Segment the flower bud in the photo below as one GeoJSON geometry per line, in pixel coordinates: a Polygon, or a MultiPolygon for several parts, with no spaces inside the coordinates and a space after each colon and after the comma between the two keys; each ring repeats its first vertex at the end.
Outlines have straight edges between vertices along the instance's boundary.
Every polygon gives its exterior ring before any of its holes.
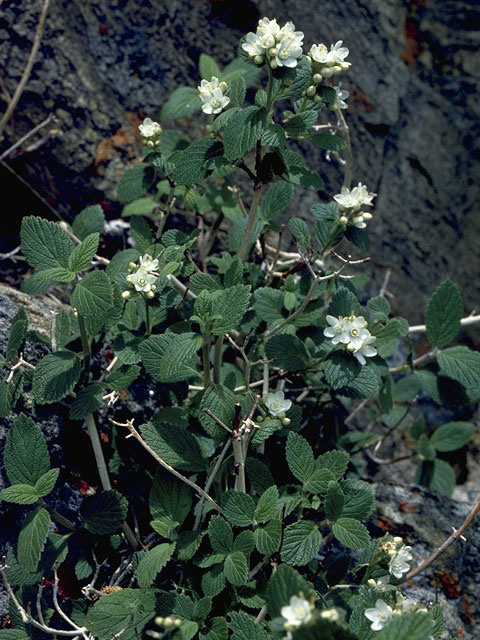
{"type": "Polygon", "coordinates": [[[261,415],[260,415],[256,418],[256,422],[259,423],[263,422],[264,421],[264,417],[261,415]]]}
{"type": "Polygon", "coordinates": [[[403,544],[403,539],[399,536],[395,536],[393,539],[393,541],[397,546],[401,544],[403,544]]]}
{"type": "Polygon", "coordinates": [[[287,417],[286,417],[281,420],[283,426],[289,426],[291,422],[291,419],[287,417]]]}
{"type": "Polygon", "coordinates": [[[59,222],[59,225],[62,229],[67,230],[68,228],[68,224],[64,221],[63,220],[59,222]]]}
{"type": "Polygon", "coordinates": [[[150,290],[151,291],[146,292],[146,296],[148,299],[152,299],[156,296],[155,295],[154,291],[150,290]]]}
{"type": "Polygon", "coordinates": [[[145,142],[146,146],[147,146],[151,148],[155,147],[155,142],[151,140],[149,140],[145,142]]]}
{"type": "Polygon", "coordinates": [[[156,289],[156,285],[154,284],[152,285],[151,286],[151,291],[155,291],[156,289]]]}
{"type": "Polygon", "coordinates": [[[228,88],[228,84],[225,82],[223,81],[219,83],[219,87],[222,91],[222,93],[224,93],[226,92],[228,88]]]}
{"type": "Polygon", "coordinates": [[[349,343],[347,346],[347,350],[351,352],[355,351],[356,348],[355,347],[352,343],[349,343]]]}
{"type": "Polygon", "coordinates": [[[278,65],[275,59],[273,59],[272,61],[271,59],[270,65],[271,69],[275,69],[279,66],[278,65]]]}
{"type": "Polygon", "coordinates": [[[164,618],[164,625],[168,627],[172,626],[174,622],[173,618],[170,616],[168,616],[164,618]]]}
{"type": "Polygon", "coordinates": [[[341,216],[339,219],[339,223],[342,225],[347,225],[348,221],[348,218],[345,216],[341,216]]]}
{"type": "Polygon", "coordinates": [[[315,104],[319,104],[322,103],[322,99],[319,95],[315,95],[314,98],[314,102],[315,104]]]}
{"type": "Polygon", "coordinates": [[[365,221],[369,221],[370,220],[374,217],[373,216],[370,212],[364,212],[363,211],[362,216],[365,221]]]}
{"type": "Polygon", "coordinates": [[[283,413],[279,413],[276,417],[280,419],[281,420],[282,420],[286,418],[286,416],[285,412],[281,412],[283,413]]]}
{"type": "Polygon", "coordinates": [[[206,126],[206,132],[209,134],[213,132],[213,125],[209,124],[207,125],[206,126]]]}
{"type": "Polygon", "coordinates": [[[293,81],[291,78],[286,78],[283,83],[285,87],[290,87],[292,85],[293,81]]]}
{"type": "Polygon", "coordinates": [[[135,270],[137,268],[137,264],[134,262],[129,262],[128,266],[130,270],[135,270]]]}
{"type": "Polygon", "coordinates": [[[126,279],[127,283],[131,284],[132,280],[132,275],[130,274],[126,276],[126,279]]]}
{"type": "Polygon", "coordinates": [[[376,581],[373,579],[371,578],[367,580],[367,586],[372,587],[370,588],[375,588],[376,586],[376,581]]]}
{"type": "Polygon", "coordinates": [[[336,65],[331,68],[333,74],[337,74],[341,72],[342,70],[342,68],[338,65],[336,65]]]}
{"type": "Polygon", "coordinates": [[[363,215],[358,215],[360,216],[355,216],[352,220],[353,223],[356,224],[364,222],[364,220],[363,215]]]}
{"type": "Polygon", "coordinates": [[[182,620],[180,618],[176,618],[174,622],[174,626],[179,627],[182,625],[182,620]]]}
{"type": "Polygon", "coordinates": [[[272,47],[269,51],[269,55],[273,57],[275,57],[277,53],[277,51],[275,47],[272,47]]]}
{"type": "Polygon", "coordinates": [[[158,626],[163,626],[164,624],[164,618],[160,616],[156,616],[154,620],[155,624],[160,625],[158,626]]]}
{"type": "Polygon", "coordinates": [[[314,85],[310,85],[307,89],[306,91],[306,95],[310,97],[314,96],[316,93],[316,88],[314,85]]]}
{"type": "Polygon", "coordinates": [[[323,78],[322,75],[323,74],[317,73],[313,75],[313,80],[314,84],[320,84],[323,78]]]}
{"type": "Polygon", "coordinates": [[[254,56],[253,60],[256,65],[263,65],[265,60],[264,61],[264,56],[260,55],[255,55],[257,56],[254,56]]]}
{"type": "Polygon", "coordinates": [[[122,297],[123,299],[127,299],[131,296],[131,292],[127,290],[122,292],[122,297]]]}

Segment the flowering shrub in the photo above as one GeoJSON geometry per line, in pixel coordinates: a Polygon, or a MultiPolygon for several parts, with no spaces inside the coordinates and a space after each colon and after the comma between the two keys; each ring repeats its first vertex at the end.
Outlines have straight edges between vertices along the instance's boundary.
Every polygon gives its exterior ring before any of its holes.
{"type": "Polygon", "coordinates": [[[66,304],[57,314],[51,336],[36,336],[50,350],[36,364],[21,356],[29,322],[23,309],[15,316],[3,364],[8,370],[0,386],[0,414],[21,410],[7,436],[3,462],[10,485],[0,493],[2,501],[28,507],[15,545],[0,568],[12,602],[11,615],[15,628],[2,636],[19,640],[44,634],[104,640],[141,637],[214,640],[241,639],[440,640],[443,620],[438,604],[427,609],[401,595],[401,586],[419,559],[401,537],[374,536],[368,522],[375,501],[360,460],[364,451],[379,465],[378,449],[396,428],[408,428],[413,455],[419,460],[418,480],[448,496],[456,483],[453,468],[439,455],[465,446],[475,429],[469,422],[451,422],[435,429],[413,408],[419,393],[442,405],[449,387],[464,404],[479,400],[480,355],[463,345],[451,345],[460,331],[463,308],[460,293],[449,279],[440,285],[429,302],[424,328],[432,350],[416,358],[408,320],[392,316],[389,301],[382,294],[369,299],[356,287],[355,272],[369,248],[366,228],[374,195],[361,183],[351,188],[351,150],[343,112],[348,93],[331,84],[332,77],[350,68],[344,43],[314,45],[303,55],[303,33],[266,17],[240,42],[239,57],[222,70],[209,55],[200,57],[200,85],[176,89],[162,109],[162,127],[149,117],[139,126],[146,154],[119,182],[118,197],[130,222],[129,247],[107,258],[99,247],[105,220],[100,206],[86,207],[68,226],[28,215],[21,225],[22,252],[34,270],[23,289],[33,295],[62,282],[66,304]],[[63,428],[88,430],[100,486],[85,496],[79,513],[59,512],[52,507],[56,484],[69,482],[68,469],[52,468],[45,438],[34,420],[40,407],[67,406],[71,423],[63,428]],[[295,187],[322,191],[323,179],[290,144],[318,147],[345,167],[344,185],[328,202],[320,201],[301,217],[289,216],[287,226],[279,218],[292,202],[295,187]],[[203,137],[193,141],[167,122],[201,111],[208,116],[203,137]],[[381,431],[355,427],[351,417],[367,402],[381,431]],[[70,588],[60,588],[57,568],[74,567],[70,588]],[[254,85],[261,70],[265,84],[245,107],[247,87],[254,85]],[[107,455],[97,429],[99,420],[112,445],[107,455]],[[241,171],[251,181],[251,191],[236,185],[241,171]],[[334,111],[337,124],[317,122],[334,111]],[[284,251],[283,239],[294,243],[294,251],[284,251]]]}

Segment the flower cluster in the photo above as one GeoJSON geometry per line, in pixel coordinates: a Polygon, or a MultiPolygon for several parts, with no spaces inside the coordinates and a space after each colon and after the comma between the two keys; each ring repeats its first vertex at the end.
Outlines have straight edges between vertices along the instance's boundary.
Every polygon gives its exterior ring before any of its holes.
{"type": "Polygon", "coordinates": [[[297,62],[302,54],[302,47],[304,35],[303,32],[295,31],[295,25],[291,22],[287,22],[282,28],[278,25],[276,19],[270,20],[265,17],[259,20],[256,33],[250,32],[246,35],[245,41],[242,45],[242,49],[252,58],[256,64],[260,65],[267,61],[272,69],[282,66],[292,68],[297,67],[297,62]]]}
{"type": "Polygon", "coordinates": [[[202,80],[200,85],[197,87],[202,101],[203,102],[202,109],[206,114],[218,114],[230,103],[230,99],[224,95],[227,90],[228,86],[226,82],[220,82],[217,77],[213,76],[210,81],[202,80]]]}
{"type": "Polygon", "coordinates": [[[309,622],[312,618],[313,605],[309,601],[302,597],[296,596],[292,596],[288,605],[281,608],[281,616],[286,619],[284,626],[285,630],[290,631],[297,629],[300,626],[309,622]]]}
{"type": "Polygon", "coordinates": [[[341,316],[337,318],[327,314],[326,319],[329,325],[324,331],[324,335],[328,338],[330,338],[333,345],[342,344],[346,346],[347,351],[351,352],[362,365],[366,364],[365,357],[372,357],[376,355],[377,351],[371,344],[377,339],[369,333],[367,327],[367,323],[363,316],[356,316],[353,314],[347,317],[341,316]]]}
{"type": "Polygon", "coordinates": [[[144,144],[149,147],[154,148],[158,147],[160,143],[160,137],[162,133],[162,129],[159,123],[153,121],[149,118],[145,118],[142,123],[138,127],[143,140],[144,144]]]}
{"type": "Polygon", "coordinates": [[[408,562],[412,561],[411,547],[409,546],[402,545],[397,551],[395,555],[390,558],[389,565],[389,571],[394,577],[398,578],[402,578],[403,574],[408,572],[410,569],[408,562]]]}
{"type": "Polygon", "coordinates": [[[332,44],[329,51],[326,45],[322,44],[313,44],[307,55],[311,62],[312,66],[314,84],[318,84],[323,80],[331,78],[332,76],[349,69],[351,63],[345,60],[349,53],[348,48],[342,46],[343,41],[337,41],[334,45],[332,44]]]}
{"type": "Polygon", "coordinates": [[[366,222],[372,220],[373,216],[370,212],[360,212],[361,206],[372,206],[372,201],[376,194],[374,193],[369,193],[366,186],[359,182],[357,186],[351,189],[345,188],[341,188],[341,193],[334,196],[334,200],[339,204],[342,215],[340,219],[341,223],[346,224],[350,222],[355,226],[359,228],[366,228],[366,222]]]}
{"type": "MultiPolygon", "coordinates": [[[[132,262],[129,263],[129,267],[132,273],[126,276],[127,283],[137,291],[143,293],[145,293],[148,298],[153,298],[156,287],[155,283],[160,273],[157,271],[159,263],[158,259],[153,259],[150,255],[146,254],[139,258],[139,264],[132,262]]],[[[130,293],[128,290],[122,294],[124,298],[128,298],[130,293]]]]}

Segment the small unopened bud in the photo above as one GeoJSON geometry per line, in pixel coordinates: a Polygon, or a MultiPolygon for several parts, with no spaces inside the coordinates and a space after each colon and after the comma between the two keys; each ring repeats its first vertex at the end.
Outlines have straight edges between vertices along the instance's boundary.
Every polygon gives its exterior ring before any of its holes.
{"type": "Polygon", "coordinates": [[[360,216],[355,216],[352,220],[353,223],[356,224],[364,222],[364,220],[363,215],[358,215],[360,216]]]}
{"type": "Polygon", "coordinates": [[[223,81],[219,83],[219,87],[224,94],[226,92],[228,88],[228,84],[225,82],[223,81]]]}
{"type": "Polygon", "coordinates": [[[302,91],[301,96],[304,97],[306,96],[306,91],[302,91]]]}
{"type": "Polygon", "coordinates": [[[137,264],[136,263],[132,261],[131,263],[130,261],[128,265],[129,269],[133,270],[137,268],[137,264]]]}
{"type": "Polygon", "coordinates": [[[164,624],[164,618],[160,616],[156,616],[154,620],[155,624],[163,626],[164,624]]]}
{"type": "Polygon", "coordinates": [[[280,419],[281,420],[282,420],[287,417],[286,416],[285,412],[281,412],[283,413],[279,413],[276,417],[280,419]]]}
{"type": "Polygon", "coordinates": [[[291,419],[287,417],[286,417],[281,420],[283,426],[289,426],[291,422],[291,419]]]}
{"type": "Polygon", "coordinates": [[[351,352],[355,351],[356,348],[355,347],[352,343],[349,343],[347,346],[347,350],[351,352]]]}
{"type": "Polygon", "coordinates": [[[155,295],[154,291],[150,290],[151,291],[146,292],[146,296],[148,299],[152,299],[156,296],[155,295]]]}
{"type": "Polygon", "coordinates": [[[333,75],[333,73],[332,69],[327,67],[322,70],[322,74],[324,78],[328,79],[329,78],[333,75]]]}
{"type": "Polygon", "coordinates": [[[370,221],[373,217],[373,215],[369,212],[363,212],[362,215],[364,220],[366,221],[370,221]]]}
{"type": "Polygon", "coordinates": [[[78,318],[78,311],[76,310],[74,310],[73,314],[75,318],[78,318]]]}
{"type": "Polygon", "coordinates": [[[314,101],[316,104],[320,104],[322,102],[322,98],[318,95],[315,95],[314,97],[314,101]]]}
{"type": "Polygon", "coordinates": [[[122,297],[123,299],[127,299],[131,296],[131,292],[127,290],[122,292],[122,297]]]}
{"type": "Polygon", "coordinates": [[[286,78],[283,83],[285,87],[290,87],[292,85],[293,81],[291,78],[286,78]]]}
{"type": "Polygon", "coordinates": [[[126,280],[130,285],[132,280],[132,275],[130,274],[126,276],[126,280]]]}
{"type": "Polygon", "coordinates": [[[395,536],[393,539],[393,541],[397,546],[401,544],[403,544],[403,539],[399,536],[395,536]]]}
{"type": "Polygon", "coordinates": [[[156,289],[156,285],[154,284],[152,285],[151,286],[151,291],[155,291],[156,289]]]}
{"type": "Polygon", "coordinates": [[[401,616],[403,612],[401,609],[394,609],[393,611],[393,615],[396,617],[401,616]]]}
{"type": "Polygon", "coordinates": [[[367,586],[372,587],[370,588],[375,588],[376,586],[376,581],[373,579],[371,578],[367,580],[367,586]]]}
{"type": "Polygon", "coordinates": [[[277,52],[277,49],[274,47],[272,47],[269,51],[269,55],[273,57],[276,56],[277,52]]]}
{"type": "Polygon", "coordinates": [[[345,216],[341,216],[339,219],[339,223],[342,225],[347,225],[348,221],[348,218],[345,216]]]}
{"type": "Polygon", "coordinates": [[[264,421],[264,417],[260,415],[256,418],[257,423],[260,423],[264,421]]]}
{"type": "Polygon", "coordinates": [[[206,132],[209,134],[213,132],[213,125],[209,124],[207,125],[206,126],[206,132]]]}
{"type": "Polygon", "coordinates": [[[337,74],[341,72],[342,70],[342,68],[338,65],[336,65],[331,68],[333,74],[337,74]]]}
{"type": "Polygon", "coordinates": [[[310,97],[314,96],[316,93],[316,88],[314,85],[310,85],[307,89],[306,91],[306,95],[310,97]]]}
{"type": "Polygon", "coordinates": [[[63,220],[59,222],[59,225],[62,229],[67,230],[68,228],[68,224],[64,221],[63,220]]]}
{"type": "Polygon", "coordinates": [[[146,146],[147,146],[151,148],[155,147],[155,142],[151,140],[149,140],[145,142],[146,146]]]}
{"type": "Polygon", "coordinates": [[[272,69],[276,69],[278,66],[278,65],[275,59],[273,59],[272,61],[271,59],[270,66],[272,69]]]}
{"type": "Polygon", "coordinates": [[[319,84],[322,80],[323,79],[322,74],[318,73],[317,73],[313,75],[313,80],[314,84],[319,84]]]}
{"type": "Polygon", "coordinates": [[[264,56],[260,55],[255,55],[257,56],[254,56],[253,60],[255,64],[260,65],[264,64],[264,56]]]}
{"type": "Polygon", "coordinates": [[[174,621],[172,617],[168,616],[164,618],[164,625],[168,627],[173,625],[174,621]]]}
{"type": "Polygon", "coordinates": [[[182,625],[182,620],[180,618],[176,618],[174,622],[174,626],[179,627],[182,625]]]}

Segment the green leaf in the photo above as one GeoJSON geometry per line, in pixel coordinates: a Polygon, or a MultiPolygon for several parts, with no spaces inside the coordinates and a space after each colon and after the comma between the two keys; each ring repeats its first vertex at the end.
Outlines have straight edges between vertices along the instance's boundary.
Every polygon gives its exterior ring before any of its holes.
{"type": "Polygon", "coordinates": [[[233,551],[241,551],[247,558],[251,555],[253,551],[255,546],[254,537],[252,531],[241,531],[236,537],[233,544],[233,551]]]}
{"type": "Polygon", "coordinates": [[[333,476],[335,480],[340,480],[343,476],[348,466],[350,455],[344,451],[338,450],[332,450],[319,456],[315,462],[315,470],[328,470],[333,476]]]}
{"type": "Polygon", "coordinates": [[[454,339],[460,330],[460,322],[463,311],[463,305],[460,293],[454,283],[448,278],[436,289],[429,302],[426,313],[426,326],[427,338],[432,345],[438,347],[443,347],[454,339]]]}
{"type": "Polygon", "coordinates": [[[139,348],[145,368],[155,381],[172,383],[189,379],[197,372],[194,366],[196,362],[196,353],[201,345],[201,339],[198,335],[189,332],[181,334],[168,333],[152,336],[142,343],[139,348]]]}
{"type": "MultiPolygon", "coordinates": [[[[225,273],[224,278],[224,284],[226,288],[233,287],[242,283],[243,277],[244,266],[242,261],[238,258],[234,258],[230,266],[225,273]]],[[[250,297],[249,300],[250,303],[250,297]]]]}
{"type": "Polygon", "coordinates": [[[342,237],[343,230],[339,223],[340,214],[338,204],[333,202],[328,204],[316,204],[311,208],[311,212],[315,220],[315,234],[322,252],[338,243],[342,237]]]}
{"type": "Polygon", "coordinates": [[[152,583],[157,575],[170,559],[172,556],[175,549],[175,544],[163,543],[154,547],[148,551],[141,558],[136,571],[138,584],[141,589],[147,589],[152,583]]]}
{"type": "Polygon", "coordinates": [[[20,307],[13,318],[10,330],[6,351],[6,358],[5,360],[7,364],[12,365],[17,362],[19,352],[22,350],[27,335],[28,323],[28,318],[24,308],[20,307]]]}
{"type": "Polygon", "coordinates": [[[363,251],[368,251],[370,247],[370,242],[369,237],[365,230],[352,225],[348,225],[344,232],[345,238],[363,251]]]}
{"type": "Polygon", "coordinates": [[[92,233],[85,238],[82,243],[76,246],[70,255],[68,268],[72,271],[76,273],[83,271],[89,267],[94,256],[98,248],[99,240],[99,233],[92,233]]]}
{"type": "Polygon", "coordinates": [[[327,519],[331,521],[335,521],[342,515],[345,499],[343,491],[338,482],[332,481],[328,485],[325,501],[325,511],[327,519]]]}
{"type": "Polygon", "coordinates": [[[47,404],[59,401],[71,393],[80,375],[81,369],[81,361],[74,353],[64,350],[46,355],[36,366],[33,375],[33,393],[36,401],[40,404],[47,404]]]}
{"type": "Polygon", "coordinates": [[[278,124],[272,124],[264,130],[262,134],[261,141],[263,145],[268,146],[275,148],[282,148],[285,144],[285,138],[286,138],[284,129],[278,124]]]}
{"type": "Polygon", "coordinates": [[[102,403],[104,393],[103,388],[100,384],[94,383],[81,389],[73,401],[70,406],[69,417],[73,420],[82,420],[89,414],[97,410],[102,403]]]}
{"type": "Polygon", "coordinates": [[[265,321],[269,324],[277,324],[285,319],[282,312],[283,308],[283,292],[279,290],[268,287],[262,287],[254,291],[254,305],[255,311],[259,318],[265,321]]]}
{"type": "Polygon", "coordinates": [[[305,483],[310,479],[313,474],[315,465],[312,448],[304,438],[291,430],[288,435],[286,447],[286,456],[289,468],[292,473],[300,482],[305,483]]]}
{"type": "Polygon", "coordinates": [[[346,148],[346,144],[344,140],[338,136],[331,134],[315,134],[310,138],[314,144],[321,149],[327,150],[338,151],[342,150],[346,148]]]}
{"type": "Polygon", "coordinates": [[[202,622],[206,619],[210,612],[212,607],[212,599],[209,597],[204,597],[197,601],[194,606],[193,612],[193,616],[196,621],[202,622]]]}
{"type": "Polygon", "coordinates": [[[278,520],[272,520],[265,525],[266,526],[256,528],[254,532],[255,544],[256,547],[259,552],[265,554],[272,554],[278,551],[282,538],[282,523],[278,520]]]}
{"type": "Polygon", "coordinates": [[[155,208],[159,206],[158,203],[149,197],[144,197],[133,201],[125,206],[122,211],[121,216],[125,217],[148,214],[152,212],[155,208]]]}
{"type": "Polygon", "coordinates": [[[435,458],[433,462],[433,472],[429,480],[428,486],[439,493],[448,497],[451,497],[456,484],[456,475],[454,470],[450,464],[445,461],[438,458],[435,458]]]}
{"type": "Polygon", "coordinates": [[[289,220],[288,225],[289,229],[296,240],[301,246],[306,247],[310,245],[311,240],[311,236],[309,228],[307,224],[303,219],[294,217],[289,220]]]}
{"type": "Polygon", "coordinates": [[[331,386],[334,391],[351,383],[360,373],[361,367],[360,363],[350,354],[343,351],[333,351],[327,358],[324,365],[324,372],[326,380],[331,386]]]}
{"type": "Polygon", "coordinates": [[[390,312],[391,308],[390,304],[386,298],[382,296],[378,296],[368,300],[367,305],[368,309],[372,315],[374,320],[386,321],[390,312]]]}
{"type": "Polygon", "coordinates": [[[443,452],[454,451],[464,446],[470,439],[476,430],[475,426],[471,423],[458,421],[459,422],[450,422],[438,427],[430,437],[430,444],[438,451],[443,452]]]}
{"type": "Polygon", "coordinates": [[[472,351],[464,346],[454,346],[439,352],[437,356],[437,360],[440,367],[440,373],[449,377],[458,382],[466,387],[472,387],[475,385],[480,385],[480,353],[476,351],[472,351]]]}
{"type": "Polygon", "coordinates": [[[243,612],[237,612],[233,611],[230,615],[231,619],[230,625],[233,632],[232,640],[268,640],[271,636],[267,634],[263,628],[256,621],[254,617],[243,612]]]}
{"type": "Polygon", "coordinates": [[[103,231],[105,223],[105,217],[101,205],[93,205],[85,208],[74,218],[72,225],[72,231],[80,240],[84,240],[89,235],[93,233],[101,234],[103,231]]]}
{"type": "Polygon", "coordinates": [[[139,258],[139,254],[138,250],[134,249],[126,249],[114,255],[110,262],[106,267],[106,271],[109,277],[113,280],[119,273],[128,273],[128,266],[131,261],[134,262],[139,258]]]}
{"type": "Polygon", "coordinates": [[[208,530],[209,539],[214,553],[226,554],[233,550],[233,531],[231,527],[222,516],[218,515],[219,516],[213,516],[209,523],[208,530]]]}
{"type": "Polygon", "coordinates": [[[113,305],[113,289],[108,276],[104,271],[94,271],[83,277],[81,281],[77,283],[71,295],[71,305],[84,317],[87,327],[88,334],[92,335],[100,331],[104,326],[107,316],[113,305]]]}
{"type": "Polygon", "coordinates": [[[162,121],[180,118],[190,116],[201,109],[202,103],[197,89],[190,87],[179,87],[172,92],[167,101],[163,106],[161,114],[161,119],[162,121]]]}
{"type": "Polygon", "coordinates": [[[73,337],[72,332],[70,320],[70,316],[64,309],[60,309],[56,315],[55,320],[55,339],[57,348],[62,349],[70,342],[73,337]]]}
{"type": "Polygon", "coordinates": [[[229,121],[225,129],[224,142],[224,152],[227,159],[232,161],[241,158],[252,149],[255,144],[260,138],[265,127],[266,115],[265,109],[254,106],[249,106],[236,113],[229,121]]]}
{"type": "Polygon", "coordinates": [[[69,257],[74,247],[74,243],[59,225],[53,222],[34,216],[27,216],[22,219],[21,234],[21,245],[22,251],[30,265],[36,269],[41,270],[52,268],[68,268],[69,257]]]}
{"type": "Polygon", "coordinates": [[[431,636],[432,626],[431,618],[428,614],[417,612],[403,614],[397,618],[393,618],[385,627],[375,634],[375,640],[427,640],[431,636]]]}
{"type": "Polygon", "coordinates": [[[0,631],[0,640],[29,640],[30,636],[28,636],[26,632],[20,629],[4,629],[0,631]]]}
{"type": "Polygon", "coordinates": [[[37,502],[39,498],[39,496],[35,488],[28,484],[15,484],[0,491],[0,500],[13,503],[25,505],[29,504],[33,504],[37,502]]]}
{"type": "Polygon", "coordinates": [[[188,186],[201,183],[206,176],[208,167],[207,160],[221,154],[221,145],[210,138],[200,138],[194,142],[188,147],[182,151],[172,176],[174,181],[188,186]]]}
{"type": "Polygon", "coordinates": [[[362,311],[357,298],[350,290],[345,287],[339,287],[333,296],[328,309],[328,314],[335,317],[344,316],[348,316],[353,313],[356,315],[361,315],[362,311]]]}
{"type": "Polygon", "coordinates": [[[429,461],[433,461],[436,457],[436,452],[433,446],[431,445],[430,440],[426,434],[421,434],[418,439],[417,445],[416,449],[419,456],[423,459],[429,461]]]}
{"type": "Polygon", "coordinates": [[[41,476],[38,480],[35,485],[35,489],[39,497],[43,497],[49,494],[53,489],[57,481],[60,469],[58,468],[53,468],[41,476]]]}
{"type": "Polygon", "coordinates": [[[25,377],[23,372],[17,370],[14,374],[13,379],[8,383],[0,380],[0,419],[8,416],[23,391],[24,379],[25,377]]]}
{"type": "Polygon", "coordinates": [[[179,470],[194,471],[204,471],[204,466],[203,457],[197,439],[185,429],[166,424],[154,424],[150,422],[140,426],[140,431],[144,439],[149,445],[166,463],[179,470]]]}
{"type": "Polygon", "coordinates": [[[251,491],[259,494],[263,493],[266,489],[274,484],[273,477],[269,469],[265,464],[258,460],[249,456],[247,459],[246,464],[247,476],[250,483],[251,491]]]}
{"type": "Polygon", "coordinates": [[[202,52],[199,59],[199,71],[201,78],[210,81],[212,77],[221,78],[221,70],[215,60],[210,56],[202,52]]]}
{"type": "Polygon", "coordinates": [[[254,518],[257,522],[264,523],[274,518],[278,510],[278,503],[279,497],[278,488],[274,485],[264,491],[259,500],[254,513],[254,518]]]}
{"type": "Polygon", "coordinates": [[[87,498],[84,501],[81,508],[81,513],[84,519],[84,526],[92,533],[102,535],[108,535],[116,532],[125,520],[128,509],[128,503],[125,497],[115,490],[108,490],[87,498]]]}
{"type": "Polygon", "coordinates": [[[126,171],[122,177],[118,186],[117,197],[118,201],[124,204],[129,203],[142,197],[146,194],[154,182],[155,176],[155,169],[148,165],[144,164],[140,164],[126,171]]]}
{"type": "Polygon", "coordinates": [[[318,110],[310,109],[297,114],[288,119],[284,126],[285,131],[292,136],[297,136],[308,135],[310,131],[310,127],[315,123],[318,117],[318,110]]]}
{"type": "Polygon", "coordinates": [[[306,90],[310,84],[312,69],[311,64],[306,56],[302,55],[297,61],[297,66],[293,69],[288,71],[288,77],[292,80],[292,84],[284,88],[283,93],[279,95],[278,99],[289,99],[299,97],[303,94],[301,93],[306,90]]]}
{"type": "Polygon", "coordinates": [[[225,587],[225,577],[222,565],[218,565],[213,567],[202,576],[201,584],[204,595],[214,597],[220,593],[225,587]]]}
{"type": "Polygon", "coordinates": [[[243,552],[239,551],[234,551],[227,556],[224,565],[224,571],[226,579],[232,584],[236,586],[240,586],[246,584],[248,577],[248,571],[246,558],[243,552]]]}
{"type": "Polygon", "coordinates": [[[275,573],[270,579],[267,586],[266,593],[268,611],[272,619],[281,615],[281,608],[289,604],[290,598],[302,594],[304,598],[308,599],[312,596],[317,597],[316,593],[310,583],[301,576],[298,572],[288,565],[280,565],[275,573]]]}
{"type": "Polygon", "coordinates": [[[342,517],[335,522],[332,526],[332,532],[339,542],[350,549],[363,549],[370,543],[370,537],[368,531],[362,523],[352,518],[346,517],[342,517]]]}
{"type": "Polygon", "coordinates": [[[213,298],[212,303],[216,317],[211,326],[211,331],[213,335],[221,335],[239,326],[250,304],[251,297],[249,285],[237,285],[212,294],[213,298]]]}
{"type": "Polygon", "coordinates": [[[47,511],[42,507],[28,514],[23,523],[18,539],[17,556],[18,562],[24,571],[32,573],[36,571],[43,550],[46,542],[50,524],[50,517],[47,511]]]}
{"type": "Polygon", "coordinates": [[[326,469],[317,469],[313,474],[304,484],[304,489],[310,493],[317,494],[326,492],[330,481],[334,480],[334,475],[330,470],[326,469]]]}
{"type": "Polygon", "coordinates": [[[216,617],[211,620],[211,626],[209,632],[202,631],[200,634],[200,640],[228,640],[228,629],[226,620],[222,617],[216,617]]]}
{"type": "Polygon", "coordinates": [[[284,531],[284,535],[281,550],[281,558],[283,562],[292,565],[306,565],[313,559],[318,552],[322,542],[322,536],[316,526],[311,522],[304,520],[287,526],[284,531]]]}
{"type": "Polygon", "coordinates": [[[182,482],[173,477],[171,474],[166,475],[162,472],[158,473],[154,480],[150,494],[149,501],[149,506],[153,519],[166,518],[181,525],[189,513],[192,505],[192,499],[191,490],[182,482]]]}
{"type": "Polygon", "coordinates": [[[98,599],[88,611],[85,624],[91,634],[100,640],[110,640],[115,635],[121,633],[122,639],[131,640],[142,636],[142,631],[147,622],[155,615],[155,594],[151,591],[146,591],[138,589],[126,588],[120,591],[109,593],[98,599]]]}
{"type": "Polygon", "coordinates": [[[50,469],[50,459],[45,439],[39,427],[35,425],[32,419],[20,414],[7,433],[4,456],[4,465],[8,478],[12,484],[27,484],[33,486],[50,469]]]}
{"type": "Polygon", "coordinates": [[[235,394],[229,389],[221,385],[213,385],[206,388],[202,395],[200,403],[200,410],[199,419],[206,432],[213,438],[217,440],[223,439],[225,432],[212,418],[202,410],[207,408],[228,427],[232,426],[235,413],[235,394]]]}
{"type": "Polygon", "coordinates": [[[309,361],[309,357],[303,342],[297,336],[286,334],[273,336],[265,345],[265,350],[266,354],[269,359],[274,359],[277,366],[287,371],[297,371],[305,368],[309,361]]]}
{"type": "Polygon", "coordinates": [[[241,107],[245,99],[246,89],[246,84],[244,78],[241,76],[232,81],[229,89],[228,96],[230,98],[231,102],[234,107],[241,107]]]}
{"type": "Polygon", "coordinates": [[[252,497],[239,491],[230,490],[225,495],[223,499],[223,514],[232,525],[240,527],[247,527],[251,525],[254,519],[255,503],[252,497]]]}
{"type": "Polygon", "coordinates": [[[356,378],[345,387],[342,388],[337,392],[348,397],[359,398],[366,398],[375,396],[379,393],[381,380],[376,370],[372,367],[365,365],[366,366],[361,366],[360,371],[356,378]]]}
{"type": "Polygon", "coordinates": [[[348,479],[342,483],[341,487],[344,494],[344,505],[341,515],[348,518],[361,519],[367,518],[374,511],[375,501],[371,486],[366,482],[354,479],[348,479]]]}
{"type": "Polygon", "coordinates": [[[293,186],[291,184],[284,182],[277,182],[271,186],[262,199],[259,206],[258,215],[267,221],[272,221],[289,206],[293,198],[294,192],[293,186]]]}

